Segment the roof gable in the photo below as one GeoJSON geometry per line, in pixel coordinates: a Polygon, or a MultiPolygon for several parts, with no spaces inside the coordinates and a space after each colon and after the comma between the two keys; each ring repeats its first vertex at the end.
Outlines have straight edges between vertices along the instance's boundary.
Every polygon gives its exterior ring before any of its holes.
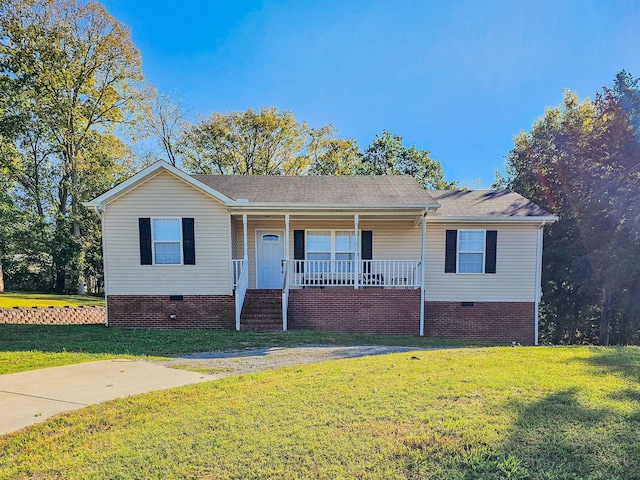
{"type": "Polygon", "coordinates": [[[159,161],[142,170],[128,179],[99,196],[88,202],[83,203],[84,206],[92,208],[101,208],[140,185],[148,181],[162,172],[166,172],[197,189],[225,204],[231,203],[233,201],[219,192],[198,181],[191,176],[163,161],[159,161]]]}

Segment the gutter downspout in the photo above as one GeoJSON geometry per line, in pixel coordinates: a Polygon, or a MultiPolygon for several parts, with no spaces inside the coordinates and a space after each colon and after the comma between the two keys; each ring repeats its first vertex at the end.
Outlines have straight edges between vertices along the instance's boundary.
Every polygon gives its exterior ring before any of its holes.
{"type": "Polygon", "coordinates": [[[536,265],[535,295],[535,312],[534,335],[534,345],[538,345],[539,331],[539,305],[542,294],[541,284],[542,264],[543,234],[543,230],[547,220],[543,220],[537,230],[537,242],[536,265]]]}
{"type": "Polygon", "coordinates": [[[424,336],[425,303],[425,289],[426,267],[426,219],[427,211],[426,209],[421,219],[422,232],[421,253],[421,261],[420,304],[420,337],[424,336]]]}
{"type": "Polygon", "coordinates": [[[103,205],[94,205],[93,208],[95,213],[100,217],[101,223],[101,241],[102,245],[103,267],[104,284],[105,302],[105,327],[109,327],[108,312],[108,295],[107,280],[108,276],[107,273],[107,269],[105,239],[104,217],[103,213],[106,211],[103,205]]]}

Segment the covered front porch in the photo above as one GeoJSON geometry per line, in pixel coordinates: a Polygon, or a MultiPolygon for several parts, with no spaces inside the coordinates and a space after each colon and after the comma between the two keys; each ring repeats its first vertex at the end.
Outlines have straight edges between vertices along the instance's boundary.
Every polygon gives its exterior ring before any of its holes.
{"type": "MultiPolygon", "coordinates": [[[[379,309],[386,310],[396,299],[411,298],[411,316],[416,318],[416,334],[424,335],[424,268],[426,229],[426,210],[408,212],[349,214],[345,212],[325,214],[314,213],[256,214],[241,214],[232,216],[232,274],[236,308],[236,330],[243,328],[243,311],[248,290],[278,291],[281,298],[281,318],[282,330],[288,330],[290,314],[303,311],[305,317],[330,316],[332,310],[325,305],[314,305],[318,298],[324,303],[339,299],[345,305],[361,306],[355,313],[371,318],[374,311],[367,312],[362,303],[380,302],[379,309]],[[399,290],[413,291],[403,297],[399,290]],[[378,292],[355,294],[364,290],[378,292]]],[[[342,308],[340,316],[355,314],[350,308],[342,308]]],[[[254,298],[260,298],[255,292],[250,295],[251,308],[255,309],[254,298]]],[[[271,300],[268,310],[274,309],[271,300]]]]}

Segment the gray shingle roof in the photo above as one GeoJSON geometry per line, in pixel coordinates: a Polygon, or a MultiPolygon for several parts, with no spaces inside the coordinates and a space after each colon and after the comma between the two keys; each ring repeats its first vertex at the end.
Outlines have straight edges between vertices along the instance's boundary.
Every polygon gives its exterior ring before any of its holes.
{"type": "Polygon", "coordinates": [[[430,214],[437,217],[534,217],[552,216],[549,212],[511,190],[463,190],[459,191],[430,191],[430,193],[437,202],[441,204],[441,208],[430,214]]]}
{"type": "Polygon", "coordinates": [[[253,176],[231,175],[193,175],[194,178],[233,200],[246,199],[253,203],[332,205],[365,205],[408,206],[441,204],[440,208],[428,215],[432,217],[508,217],[519,218],[552,216],[549,212],[511,190],[492,190],[428,191],[422,188],[412,177],[406,176],[253,176]]]}
{"type": "Polygon", "coordinates": [[[432,205],[437,203],[428,191],[424,190],[412,177],[406,176],[263,176],[219,175],[193,175],[194,178],[233,200],[246,199],[251,202],[285,204],[347,205],[387,205],[391,206],[416,205],[432,205]]]}

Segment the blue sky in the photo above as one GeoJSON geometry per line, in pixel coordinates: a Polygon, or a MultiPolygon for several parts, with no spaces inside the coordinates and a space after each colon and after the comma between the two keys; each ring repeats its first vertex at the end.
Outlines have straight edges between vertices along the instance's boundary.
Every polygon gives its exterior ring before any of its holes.
{"type": "Polygon", "coordinates": [[[133,42],[141,52],[145,79],[165,91],[181,96],[191,115],[233,111],[270,106],[292,111],[296,119],[315,127],[332,122],[341,137],[355,138],[363,149],[384,129],[404,137],[404,144],[431,151],[432,158],[441,161],[447,180],[459,180],[476,188],[490,186],[496,169],[502,169],[514,135],[529,128],[548,106],[560,104],[564,88],[591,98],[622,69],[640,77],[640,1],[608,0],[488,1],[347,1],[190,1],[102,0],[108,12],[131,28],[133,42]]]}

